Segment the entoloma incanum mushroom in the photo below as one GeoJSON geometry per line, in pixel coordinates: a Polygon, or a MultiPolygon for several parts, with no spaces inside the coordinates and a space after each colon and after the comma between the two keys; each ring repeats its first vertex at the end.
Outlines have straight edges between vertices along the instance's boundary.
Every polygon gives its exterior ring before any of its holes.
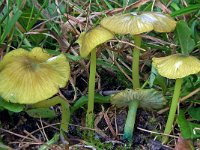
{"type": "MultiPolygon", "coordinates": [[[[176,109],[178,105],[182,82],[184,77],[200,72],[200,60],[199,60],[195,57],[187,55],[181,54],[175,54],[169,56],[158,58],[153,58],[153,65],[157,70],[160,75],[167,78],[172,79],[176,79],[176,80],[173,97],[172,100],[168,118],[166,126],[164,133],[166,134],[170,134],[173,124],[175,116],[176,109]]],[[[164,144],[166,142],[168,138],[166,137],[162,139],[164,144]]]]}
{"type": "Polygon", "coordinates": [[[159,32],[170,32],[174,30],[176,25],[176,21],[173,20],[170,16],[162,14],[163,13],[157,12],[144,12],[140,13],[132,12],[133,13],[118,15],[104,18],[100,23],[103,27],[117,34],[129,34],[133,35],[134,41],[135,46],[133,51],[132,70],[132,80],[133,88],[135,89],[140,88],[139,75],[139,59],[141,42],[141,38],[140,34],[154,30],[154,31],[159,32]]]}
{"type": "Polygon", "coordinates": [[[92,128],[93,126],[93,118],[94,100],[95,81],[96,69],[96,47],[101,44],[113,38],[114,34],[113,36],[112,32],[111,32],[104,28],[100,26],[98,26],[86,32],[82,32],[77,42],[79,43],[80,47],[80,53],[81,57],[87,57],[91,52],[90,61],[90,75],[89,80],[88,99],[88,107],[86,117],[86,126],[92,128]]]}
{"type": "Polygon", "coordinates": [[[118,107],[128,107],[129,109],[125,125],[124,129],[124,133],[123,137],[126,141],[127,140],[131,141],[132,139],[134,127],[136,116],[137,108],[139,107],[150,110],[163,108],[162,107],[166,104],[166,101],[163,95],[162,96],[162,92],[159,92],[153,89],[143,89],[135,90],[131,89],[127,89],[125,90],[120,92],[112,96],[110,101],[111,101],[112,104],[117,106],[118,107]]]}

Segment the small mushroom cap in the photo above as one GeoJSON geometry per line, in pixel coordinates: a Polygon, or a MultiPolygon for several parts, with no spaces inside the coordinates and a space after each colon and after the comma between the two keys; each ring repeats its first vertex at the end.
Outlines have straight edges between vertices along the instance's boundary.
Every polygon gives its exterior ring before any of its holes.
{"type": "Polygon", "coordinates": [[[87,32],[82,32],[80,35],[79,39],[77,41],[80,46],[80,53],[81,57],[87,57],[94,48],[103,43],[113,38],[114,37],[113,33],[104,28],[100,26],[98,26],[92,29],[87,32]]]}
{"type": "Polygon", "coordinates": [[[168,56],[159,58],[153,58],[153,62],[152,62],[154,67],[158,70],[158,73],[162,76],[167,78],[172,79],[182,78],[192,74],[196,74],[196,73],[200,72],[200,60],[199,60],[195,57],[191,56],[187,56],[182,54],[176,54],[168,56]]]}
{"type": "Polygon", "coordinates": [[[140,34],[146,32],[152,31],[153,30],[157,32],[170,32],[174,30],[176,25],[176,21],[174,19],[167,15],[157,12],[145,12],[140,14],[140,13],[133,12],[133,13],[119,15],[107,17],[103,19],[102,20],[100,23],[103,27],[115,33],[120,34],[134,34],[132,35],[140,34]]]}
{"type": "Polygon", "coordinates": [[[58,92],[59,88],[61,88],[65,86],[69,78],[70,74],[70,67],[68,62],[63,54],[53,57],[50,56],[46,51],[41,48],[37,47],[38,48],[33,48],[30,52],[20,48],[12,51],[6,54],[3,59],[0,63],[0,94],[4,99],[13,103],[30,104],[36,103],[43,100],[47,99],[51,97],[58,92]]]}
{"type": "Polygon", "coordinates": [[[127,89],[125,90],[113,95],[111,98],[111,104],[116,105],[118,107],[120,107],[129,106],[130,102],[136,100],[140,101],[139,102],[139,107],[141,107],[145,109],[151,110],[152,109],[159,109],[163,107],[166,103],[166,101],[163,95],[162,96],[162,92],[157,91],[153,89],[143,89],[135,90],[131,89],[127,89]]]}

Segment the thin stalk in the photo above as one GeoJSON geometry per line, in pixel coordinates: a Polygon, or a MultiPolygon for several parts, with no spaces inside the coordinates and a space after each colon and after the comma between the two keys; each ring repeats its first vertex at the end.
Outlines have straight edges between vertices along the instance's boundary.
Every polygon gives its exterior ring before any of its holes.
{"type": "MultiPolygon", "coordinates": [[[[168,118],[164,132],[164,134],[170,134],[171,130],[172,130],[173,124],[175,117],[176,110],[178,105],[180,93],[181,91],[181,86],[183,81],[182,77],[181,79],[176,79],[175,88],[174,87],[174,92],[172,100],[170,109],[169,113],[168,118]]],[[[167,142],[168,141],[168,137],[166,135],[164,138],[163,136],[162,142],[163,144],[167,142]]]]}
{"type": "Polygon", "coordinates": [[[132,65],[132,79],[133,89],[135,89],[140,88],[139,75],[139,61],[140,51],[138,47],[142,46],[141,45],[142,38],[140,37],[142,36],[137,35],[134,35],[133,38],[134,38],[134,42],[135,46],[133,50],[132,65]]]}
{"type": "Polygon", "coordinates": [[[124,133],[123,138],[126,140],[131,141],[132,139],[133,133],[135,122],[136,117],[137,109],[139,105],[139,101],[138,100],[134,100],[129,104],[129,108],[127,117],[124,129],[124,133]]]}
{"type": "Polygon", "coordinates": [[[68,102],[66,101],[62,98],[58,96],[54,97],[54,98],[43,101],[37,103],[32,105],[32,107],[39,108],[44,108],[57,105],[58,104],[62,105],[61,106],[62,115],[61,118],[61,129],[66,132],[68,131],[68,126],[70,119],[70,111],[68,102]]]}
{"type": "Polygon", "coordinates": [[[93,122],[94,116],[93,112],[94,108],[94,99],[95,83],[96,67],[96,49],[94,49],[93,51],[92,49],[90,60],[90,69],[89,84],[88,93],[89,91],[88,96],[88,107],[86,117],[86,127],[93,128],[93,122]]]}

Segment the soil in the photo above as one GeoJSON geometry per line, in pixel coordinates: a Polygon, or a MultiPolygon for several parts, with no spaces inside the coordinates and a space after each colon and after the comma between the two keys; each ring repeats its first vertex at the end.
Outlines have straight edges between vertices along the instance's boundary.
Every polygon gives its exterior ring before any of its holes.
{"type": "MultiPolygon", "coordinates": [[[[156,136],[155,134],[151,134],[145,131],[140,130],[140,128],[152,131],[162,132],[164,123],[166,119],[161,115],[157,115],[156,112],[151,112],[140,109],[138,110],[137,115],[133,140],[133,145],[131,146],[126,145],[127,142],[122,140],[123,128],[127,113],[126,109],[118,109],[114,107],[109,105],[106,107],[104,107],[104,112],[102,112],[102,105],[98,105],[95,109],[97,114],[106,113],[109,119],[113,129],[116,135],[114,136],[108,127],[108,125],[105,120],[105,117],[101,117],[98,121],[97,128],[101,131],[96,134],[97,139],[102,143],[109,143],[113,145],[111,149],[116,150],[124,149],[143,150],[171,150],[168,148],[163,146],[159,141],[155,140],[156,136]]],[[[59,122],[58,118],[53,120],[43,119],[42,120],[29,117],[25,112],[9,114],[7,110],[1,112],[1,116],[0,120],[1,124],[1,128],[7,130],[5,131],[0,130],[0,135],[3,142],[14,149],[28,149],[35,150],[39,148],[40,144],[36,144],[36,141],[46,142],[45,134],[39,130],[33,134],[32,132],[37,130],[42,122],[43,126],[57,122],[59,122]],[[12,133],[18,134],[22,136],[27,136],[28,132],[32,135],[28,137],[33,137],[37,141],[25,139],[21,137],[15,135],[12,133]],[[27,142],[30,143],[24,146],[23,142],[27,142]],[[22,148],[19,148],[21,144],[22,148]],[[13,133],[6,132],[8,131],[13,133]]],[[[73,147],[82,141],[85,129],[81,128],[84,124],[84,112],[81,108],[72,116],[72,120],[67,136],[70,146],[69,144],[70,149],[74,149],[73,147]]],[[[56,132],[59,126],[54,126],[54,128],[51,127],[45,128],[45,133],[47,138],[51,139],[56,132]]],[[[82,148],[84,147],[86,148],[82,142],[82,148]]],[[[95,121],[97,122],[97,118],[95,121]]]]}

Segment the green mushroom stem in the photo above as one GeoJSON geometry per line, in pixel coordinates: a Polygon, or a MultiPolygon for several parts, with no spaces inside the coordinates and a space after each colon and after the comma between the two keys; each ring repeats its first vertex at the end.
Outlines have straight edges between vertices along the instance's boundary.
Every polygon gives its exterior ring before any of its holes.
{"type": "MultiPolygon", "coordinates": [[[[132,79],[133,89],[136,89],[140,88],[139,73],[139,62],[140,50],[139,48],[141,45],[142,38],[138,35],[134,35],[133,38],[134,38],[135,46],[133,50],[132,65],[132,79]]],[[[130,141],[132,140],[133,133],[135,122],[137,111],[137,109],[139,105],[139,101],[137,100],[133,100],[129,105],[128,113],[127,115],[127,119],[125,124],[124,131],[123,139],[130,141]]]]}
{"type": "MultiPolygon", "coordinates": [[[[168,117],[168,118],[164,132],[164,134],[170,134],[170,133],[172,129],[173,124],[175,117],[176,110],[178,105],[180,93],[181,91],[181,87],[183,80],[182,78],[178,78],[180,79],[176,79],[175,88],[174,87],[174,92],[171,105],[170,110],[168,117]]],[[[162,142],[163,144],[167,142],[168,141],[168,137],[166,135],[164,138],[163,136],[162,142]]]]}
{"type": "Polygon", "coordinates": [[[137,35],[133,35],[135,46],[133,50],[132,65],[132,79],[133,89],[135,89],[140,88],[139,75],[139,61],[140,51],[139,47],[141,46],[141,42],[142,40],[141,36],[137,35]]]}
{"type": "Polygon", "coordinates": [[[61,118],[61,130],[67,132],[68,130],[68,126],[70,119],[70,111],[68,102],[66,102],[63,98],[56,96],[58,97],[54,97],[54,98],[39,102],[32,105],[32,107],[37,108],[45,108],[57,105],[58,104],[62,105],[61,106],[62,115],[61,118]]]}
{"type": "MultiPolygon", "coordinates": [[[[75,102],[73,106],[72,105],[70,111],[72,115],[76,110],[80,108],[84,105],[88,103],[88,96],[83,96],[81,97],[75,102]]],[[[103,96],[99,94],[95,94],[94,97],[94,103],[99,103],[101,104],[110,103],[110,96],[103,96]]]]}
{"type": "Polygon", "coordinates": [[[88,107],[86,117],[86,126],[90,128],[93,128],[93,120],[94,116],[93,112],[94,108],[94,99],[95,83],[96,67],[96,49],[94,49],[91,51],[90,64],[90,71],[88,92],[88,107]]]}
{"type": "Polygon", "coordinates": [[[134,100],[129,104],[129,108],[127,117],[124,129],[124,133],[123,138],[125,140],[131,141],[133,136],[133,132],[136,118],[137,110],[137,109],[139,105],[139,101],[138,100],[134,100]]]}

